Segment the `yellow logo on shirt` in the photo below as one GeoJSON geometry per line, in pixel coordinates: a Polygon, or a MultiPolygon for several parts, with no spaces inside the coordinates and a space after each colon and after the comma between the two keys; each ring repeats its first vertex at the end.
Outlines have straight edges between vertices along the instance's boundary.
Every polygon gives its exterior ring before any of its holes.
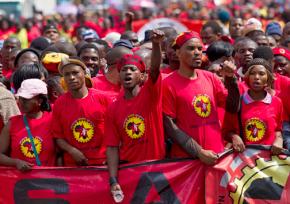
{"type": "Polygon", "coordinates": [[[136,114],[132,114],[128,116],[124,123],[124,128],[128,136],[133,139],[137,139],[141,138],[144,134],[145,130],[145,125],[143,117],[136,114]]]}
{"type": "Polygon", "coordinates": [[[264,122],[257,118],[252,118],[246,121],[245,131],[245,135],[247,140],[253,142],[257,142],[261,140],[265,135],[266,129],[266,124],[265,126],[264,122]]]}
{"type": "Polygon", "coordinates": [[[194,109],[198,116],[205,118],[209,116],[211,112],[211,104],[209,96],[208,96],[204,94],[200,94],[196,96],[195,96],[193,100],[192,104],[194,107],[194,109]]]}
{"type": "Polygon", "coordinates": [[[72,128],[73,133],[74,137],[78,142],[82,143],[86,143],[90,141],[93,138],[94,134],[94,126],[92,122],[84,118],[80,118],[75,122],[73,123],[72,128]]]}
{"type": "MultiPolygon", "coordinates": [[[[30,158],[35,158],[34,152],[32,146],[32,144],[29,137],[26,137],[22,139],[20,143],[20,147],[21,151],[25,157],[30,158]]],[[[38,137],[33,137],[33,140],[35,145],[36,151],[38,154],[39,155],[42,149],[42,140],[38,137]]]]}

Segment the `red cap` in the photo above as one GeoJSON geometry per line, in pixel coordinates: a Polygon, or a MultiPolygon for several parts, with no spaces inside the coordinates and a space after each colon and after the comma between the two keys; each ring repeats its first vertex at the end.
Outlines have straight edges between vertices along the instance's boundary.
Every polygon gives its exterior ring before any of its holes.
{"type": "Polygon", "coordinates": [[[290,51],[287,49],[279,47],[275,47],[277,48],[273,48],[272,51],[274,55],[280,55],[284,57],[289,60],[290,60],[290,51]]]}
{"type": "Polygon", "coordinates": [[[174,49],[181,48],[185,42],[186,43],[189,40],[193,38],[197,38],[201,41],[200,35],[197,32],[193,31],[185,31],[187,32],[183,32],[178,35],[172,45],[172,46],[174,49]]]}
{"type": "Polygon", "coordinates": [[[146,66],[141,57],[137,55],[127,54],[123,56],[117,63],[117,69],[120,71],[123,66],[128,65],[133,65],[137,67],[141,72],[145,72],[145,70],[146,66]]]}

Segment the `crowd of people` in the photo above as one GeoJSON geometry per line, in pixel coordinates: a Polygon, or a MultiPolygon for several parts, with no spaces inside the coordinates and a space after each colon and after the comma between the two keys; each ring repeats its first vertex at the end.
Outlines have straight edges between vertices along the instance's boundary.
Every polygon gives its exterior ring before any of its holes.
{"type": "MultiPolygon", "coordinates": [[[[9,27],[8,19],[1,17],[1,37],[4,41],[0,54],[1,68],[0,87],[0,166],[13,166],[22,171],[29,171],[35,166],[72,166],[107,165],[110,177],[109,183],[113,194],[122,190],[118,180],[118,168],[120,164],[168,158],[179,158],[188,157],[195,158],[208,165],[214,165],[219,159],[218,154],[231,147],[237,152],[243,152],[248,144],[270,145],[272,154],[276,155],[290,149],[290,125],[289,121],[290,105],[288,97],[290,92],[290,32],[289,11],[284,4],[282,13],[278,3],[269,2],[268,13],[261,15],[247,12],[233,4],[220,8],[212,8],[212,12],[201,15],[206,7],[199,7],[199,3],[188,5],[192,8],[172,5],[163,13],[159,12],[157,16],[175,17],[205,20],[200,32],[188,30],[180,33],[172,27],[162,27],[146,31],[144,39],[140,40],[132,28],[135,21],[140,20],[140,13],[147,11],[136,9],[125,13],[123,19],[114,9],[98,12],[91,16],[84,12],[77,15],[46,19],[39,13],[35,13],[35,19],[24,19],[25,29],[19,23],[9,27]]],[[[264,6],[257,3],[255,6],[259,7],[262,13],[264,6]]]]}

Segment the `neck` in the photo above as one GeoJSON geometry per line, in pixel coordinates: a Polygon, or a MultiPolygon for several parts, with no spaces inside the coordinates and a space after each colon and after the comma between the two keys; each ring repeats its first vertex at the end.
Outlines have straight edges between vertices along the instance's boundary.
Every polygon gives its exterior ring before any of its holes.
{"type": "Polygon", "coordinates": [[[134,88],[130,89],[124,89],[125,92],[124,97],[126,99],[130,99],[136,97],[139,93],[141,89],[142,88],[138,85],[137,84],[134,88]]]}
{"type": "Polygon", "coordinates": [[[179,61],[169,61],[169,65],[170,69],[175,70],[179,69],[180,64],[179,61]]]}
{"type": "Polygon", "coordinates": [[[81,89],[75,90],[70,91],[72,96],[74,97],[72,98],[76,98],[80,99],[86,97],[88,94],[88,90],[86,86],[84,85],[81,89]]]}
{"type": "Polygon", "coordinates": [[[249,92],[248,92],[252,99],[256,101],[263,100],[266,96],[267,92],[264,90],[257,91],[250,89],[249,88],[249,92]]]}
{"type": "Polygon", "coordinates": [[[38,111],[38,112],[29,113],[25,113],[25,115],[29,118],[38,119],[42,117],[43,113],[42,111],[38,111]]]}
{"type": "Polygon", "coordinates": [[[189,67],[183,66],[181,65],[179,69],[178,68],[178,72],[180,75],[190,79],[195,79],[197,76],[195,69],[189,67]]]}

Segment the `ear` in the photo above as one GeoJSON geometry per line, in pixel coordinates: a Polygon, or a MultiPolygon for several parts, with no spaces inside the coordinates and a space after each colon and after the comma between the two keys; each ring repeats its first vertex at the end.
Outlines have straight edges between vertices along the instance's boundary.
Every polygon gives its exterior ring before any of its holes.
{"type": "Polygon", "coordinates": [[[147,73],[146,72],[142,72],[140,75],[140,82],[143,83],[145,82],[147,77],[147,73]]]}

